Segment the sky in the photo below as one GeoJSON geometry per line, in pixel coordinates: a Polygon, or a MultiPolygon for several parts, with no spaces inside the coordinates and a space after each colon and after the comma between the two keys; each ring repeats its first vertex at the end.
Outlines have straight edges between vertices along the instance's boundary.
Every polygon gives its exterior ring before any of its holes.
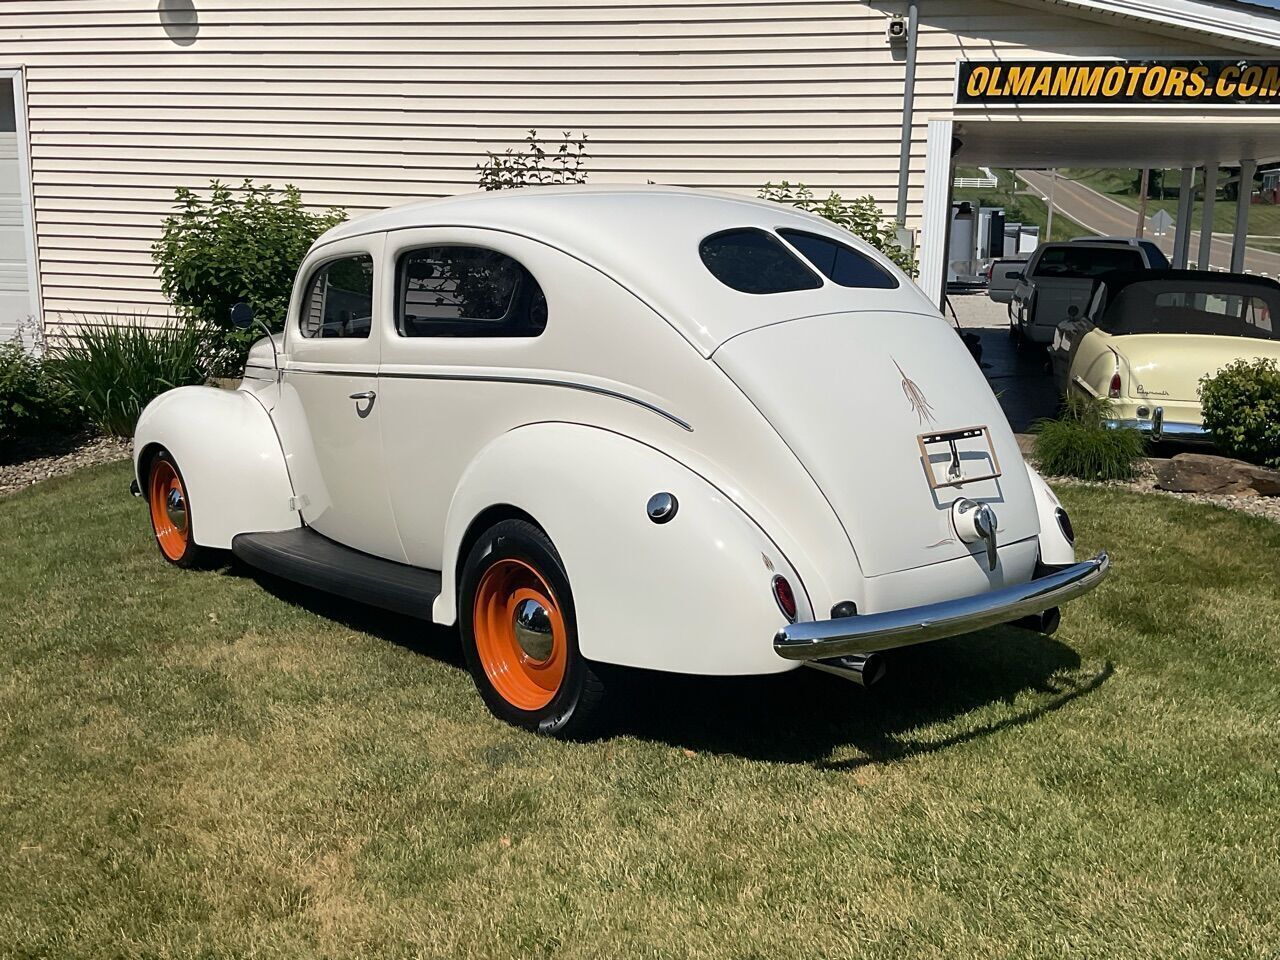
{"type": "Polygon", "coordinates": [[[1264,7],[1277,10],[1280,10],[1280,0],[1242,0],[1240,1],[1251,5],[1264,7]]]}

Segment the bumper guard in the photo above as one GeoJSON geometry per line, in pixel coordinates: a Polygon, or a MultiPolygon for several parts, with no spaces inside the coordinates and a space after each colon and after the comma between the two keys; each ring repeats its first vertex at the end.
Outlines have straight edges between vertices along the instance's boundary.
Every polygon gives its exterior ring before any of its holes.
{"type": "Polygon", "coordinates": [[[972,632],[1037,614],[1073,599],[1096,587],[1107,574],[1111,562],[1105,550],[1089,561],[1044,569],[1049,571],[1029,582],[963,598],[897,610],[828,620],[802,622],[786,626],[775,635],[774,651],[784,659],[804,661],[876,652],[972,632]]]}

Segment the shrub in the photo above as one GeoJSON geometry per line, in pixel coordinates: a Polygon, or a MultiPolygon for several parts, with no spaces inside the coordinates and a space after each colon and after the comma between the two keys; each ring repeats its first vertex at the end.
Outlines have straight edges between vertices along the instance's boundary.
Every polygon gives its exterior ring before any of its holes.
{"type": "Polygon", "coordinates": [[[586,132],[577,139],[571,139],[571,131],[565,131],[558,147],[550,153],[538,138],[536,129],[529,129],[520,153],[510,146],[503,153],[487,152],[485,163],[477,165],[479,185],[482,190],[491,191],[538,185],[551,185],[586,182],[587,174],[582,168],[586,157],[586,132]]]}
{"type": "Polygon", "coordinates": [[[1274,467],[1280,467],[1280,370],[1275,359],[1260,359],[1253,360],[1236,360],[1215,374],[1203,377],[1199,382],[1204,424],[1222,450],[1239,458],[1274,467]]]}
{"type": "Polygon", "coordinates": [[[818,200],[807,186],[783,180],[779,184],[767,183],[759,192],[759,198],[790,205],[802,210],[822,217],[855,234],[882,252],[908,275],[914,277],[918,271],[913,253],[898,244],[896,224],[882,213],[873,197],[867,196],[846,200],[834,191],[825,200],[818,200]]]}
{"type": "Polygon", "coordinates": [[[27,350],[20,338],[0,344],[0,447],[20,438],[73,429],[77,424],[71,397],[62,385],[51,376],[48,363],[27,350]]]}
{"type": "Polygon", "coordinates": [[[1040,420],[1035,427],[1034,456],[1042,471],[1050,475],[1102,481],[1129,480],[1135,476],[1138,463],[1145,453],[1145,443],[1138,431],[1127,428],[1109,429],[1104,422],[1109,416],[1110,402],[1104,398],[1094,399],[1070,394],[1060,420],[1040,420]]]}
{"type": "Polygon", "coordinates": [[[161,237],[151,247],[163,293],[173,302],[181,318],[221,331],[222,342],[232,348],[227,357],[228,367],[218,373],[235,371],[256,334],[235,330],[229,323],[230,307],[242,300],[252,305],[256,315],[275,331],[283,327],[296,270],[313,242],[325,231],[345,219],[345,212],[335,208],[319,214],[304,207],[299,190],[290,184],[281,191],[246,180],[236,190],[214,179],[206,198],[187,188],[176,189],[176,212],[163,221],[161,237]]]}
{"type": "Polygon", "coordinates": [[[200,322],[181,323],[159,328],[145,326],[138,318],[83,327],[65,341],[50,347],[45,363],[50,376],[64,389],[89,423],[107,435],[131,437],[140,412],[155,396],[174,387],[204,383],[211,371],[220,367],[227,349],[217,328],[200,322]]]}

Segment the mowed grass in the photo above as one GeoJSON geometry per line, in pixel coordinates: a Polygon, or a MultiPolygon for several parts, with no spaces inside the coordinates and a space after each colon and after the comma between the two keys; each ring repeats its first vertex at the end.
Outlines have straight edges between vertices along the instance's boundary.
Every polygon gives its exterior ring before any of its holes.
{"type": "Polygon", "coordinates": [[[1052,640],[1004,629],[891,654],[888,679],[870,692],[809,670],[770,679],[715,680],[629,673],[614,733],[592,743],[558,743],[513,730],[488,717],[461,666],[456,635],[253,578],[237,567],[191,574],[161,564],[139,503],[127,496],[128,467],[117,463],[0,500],[0,955],[8,957],[748,957],[1275,958],[1280,945],[1280,526],[1171,499],[1076,487],[1062,490],[1087,552],[1106,545],[1116,559],[1112,579],[1069,610],[1052,640]]]}

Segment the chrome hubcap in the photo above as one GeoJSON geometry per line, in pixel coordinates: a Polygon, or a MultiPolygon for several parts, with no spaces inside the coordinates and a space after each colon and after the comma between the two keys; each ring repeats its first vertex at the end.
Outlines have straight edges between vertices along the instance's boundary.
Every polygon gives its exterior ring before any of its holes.
{"type": "Polygon", "coordinates": [[[181,490],[176,488],[170,490],[165,499],[165,507],[168,518],[175,528],[179,530],[184,530],[186,526],[186,511],[185,502],[181,490]]]}
{"type": "Polygon", "coordinates": [[[515,612],[513,626],[516,639],[523,653],[532,661],[541,662],[550,658],[553,648],[552,624],[547,609],[534,599],[526,598],[517,605],[515,612]]]}

